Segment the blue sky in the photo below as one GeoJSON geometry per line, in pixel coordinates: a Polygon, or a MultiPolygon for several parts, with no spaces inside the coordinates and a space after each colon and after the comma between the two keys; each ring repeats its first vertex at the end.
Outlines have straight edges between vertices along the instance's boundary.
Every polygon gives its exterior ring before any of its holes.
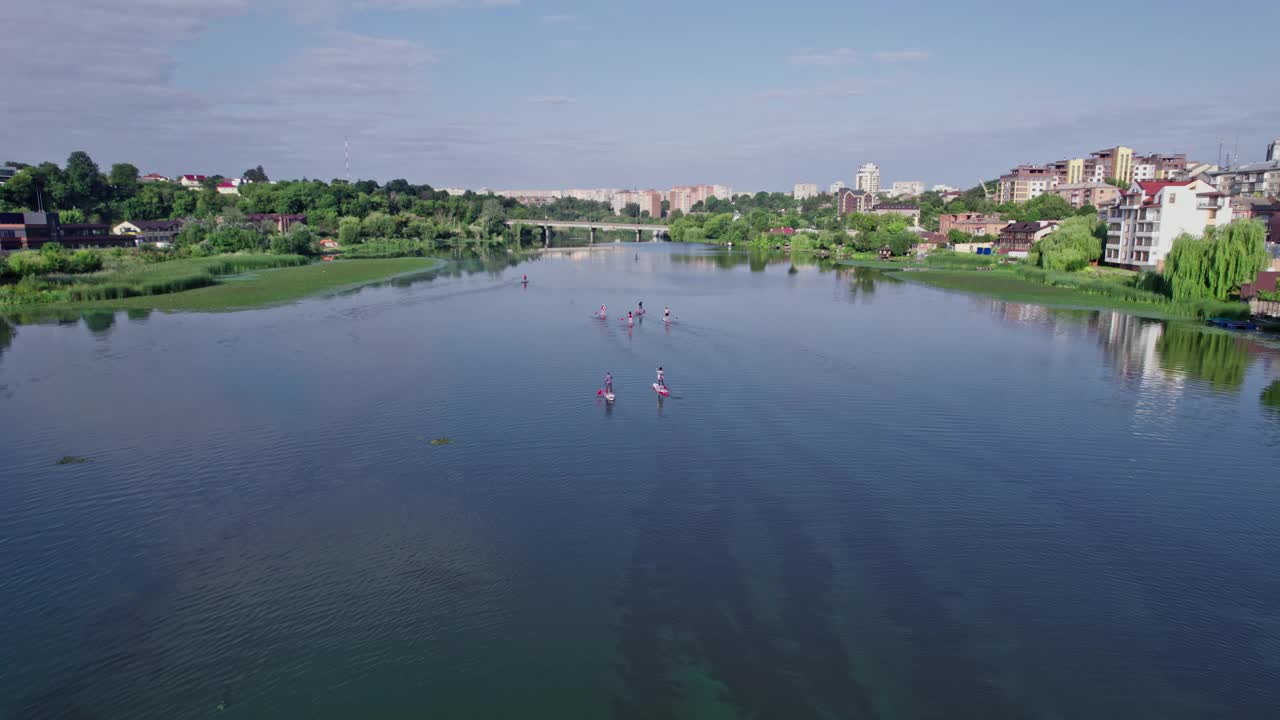
{"type": "Polygon", "coordinates": [[[1144,152],[1184,152],[1213,163],[1221,138],[1245,160],[1260,159],[1266,143],[1280,135],[1279,61],[1273,47],[1280,3],[1239,0],[1220,13],[1198,3],[915,2],[910,4],[801,0],[785,3],[705,1],[627,3],[541,0],[46,0],[0,9],[2,26],[32,28],[7,40],[7,78],[20,86],[24,102],[0,104],[0,150],[8,160],[63,160],[72,149],[87,149],[102,165],[129,160],[145,171],[234,174],[261,163],[272,177],[341,177],[344,136],[350,136],[353,176],[490,188],[659,187],[700,182],[729,184],[741,190],[788,189],[796,182],[850,181],[859,163],[878,162],[886,181],[904,178],[969,186],[1021,162],[1047,161],[1124,143],[1144,152]]]}

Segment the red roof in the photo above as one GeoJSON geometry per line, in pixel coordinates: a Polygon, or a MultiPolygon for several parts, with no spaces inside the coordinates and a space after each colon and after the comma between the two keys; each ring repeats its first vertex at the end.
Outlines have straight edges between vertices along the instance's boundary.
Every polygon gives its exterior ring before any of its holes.
{"type": "Polygon", "coordinates": [[[144,178],[157,179],[167,179],[166,177],[157,173],[150,173],[143,176],[144,178]]]}
{"type": "Polygon", "coordinates": [[[187,174],[181,175],[182,179],[191,180],[203,180],[207,177],[203,175],[187,174]]]}
{"type": "Polygon", "coordinates": [[[237,186],[231,181],[224,181],[219,183],[217,187],[228,187],[233,188],[237,186]]]}

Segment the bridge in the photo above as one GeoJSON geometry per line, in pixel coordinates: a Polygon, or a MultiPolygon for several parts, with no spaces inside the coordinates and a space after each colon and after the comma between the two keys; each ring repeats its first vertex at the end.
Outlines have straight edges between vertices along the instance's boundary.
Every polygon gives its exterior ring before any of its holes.
{"type": "Polygon", "coordinates": [[[652,232],[652,236],[655,241],[668,235],[668,226],[660,224],[624,223],[581,221],[570,221],[527,219],[515,219],[505,221],[506,225],[517,228],[524,226],[540,227],[543,233],[544,247],[549,247],[553,229],[589,229],[589,242],[594,245],[597,230],[606,231],[634,231],[636,235],[636,242],[642,241],[642,232],[652,232]]]}

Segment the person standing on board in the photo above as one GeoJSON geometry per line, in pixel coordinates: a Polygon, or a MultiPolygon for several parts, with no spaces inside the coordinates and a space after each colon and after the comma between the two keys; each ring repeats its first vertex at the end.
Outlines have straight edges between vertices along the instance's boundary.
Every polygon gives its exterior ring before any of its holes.
{"type": "Polygon", "coordinates": [[[610,371],[607,370],[603,385],[605,394],[613,395],[613,379],[610,371]]]}
{"type": "Polygon", "coordinates": [[[634,323],[634,317],[632,311],[628,311],[627,322],[628,327],[632,327],[634,323]]]}
{"type": "Polygon", "coordinates": [[[662,388],[666,388],[664,377],[664,371],[663,367],[659,366],[657,370],[657,385],[662,388]]]}
{"type": "Polygon", "coordinates": [[[606,308],[604,304],[602,304],[598,314],[600,318],[605,318],[606,316],[606,308]]]}
{"type": "Polygon", "coordinates": [[[664,307],[664,322],[669,324],[671,321],[671,315],[669,307],[664,307]]]}

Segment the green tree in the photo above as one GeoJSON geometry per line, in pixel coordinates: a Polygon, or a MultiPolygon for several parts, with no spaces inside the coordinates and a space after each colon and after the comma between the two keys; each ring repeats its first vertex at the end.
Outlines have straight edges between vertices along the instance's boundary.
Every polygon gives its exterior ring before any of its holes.
{"type": "Polygon", "coordinates": [[[47,272],[47,266],[44,257],[36,251],[20,251],[11,253],[7,258],[10,272],[20,277],[31,277],[47,272]]]}
{"type": "Polygon", "coordinates": [[[1265,231],[1260,222],[1249,220],[1234,221],[1222,229],[1208,228],[1204,237],[1198,238],[1185,234],[1177,238],[1165,262],[1164,280],[1174,300],[1226,299],[1239,290],[1240,284],[1254,280],[1258,271],[1269,265],[1270,257],[1265,248],[1265,231]]]}
{"type": "Polygon", "coordinates": [[[1102,243],[1094,232],[1094,227],[1097,223],[1096,218],[1082,217],[1073,217],[1064,221],[1052,232],[1032,247],[1028,254],[1028,259],[1034,264],[1047,270],[1074,271],[1082,269],[1101,257],[1102,243]]]}
{"type": "Polygon", "coordinates": [[[47,242],[39,248],[39,253],[44,263],[46,272],[54,273],[67,271],[69,263],[69,258],[67,253],[63,246],[57,242],[47,242]]]}
{"type": "Polygon", "coordinates": [[[355,217],[348,216],[340,218],[338,226],[338,242],[342,245],[351,245],[361,242],[361,237],[362,225],[360,220],[355,217]]]}
{"type": "Polygon", "coordinates": [[[269,247],[273,253],[282,254],[310,254],[315,238],[313,231],[303,223],[297,223],[286,233],[275,234],[271,236],[269,247]]]}
{"type": "Polygon", "coordinates": [[[254,168],[249,169],[244,172],[241,177],[251,183],[265,183],[269,182],[269,178],[263,169],[263,165],[259,164],[254,168]]]}
{"type": "Polygon", "coordinates": [[[385,212],[375,211],[366,216],[361,222],[361,236],[367,239],[379,239],[392,237],[395,233],[395,220],[385,212]]]}
{"type": "Polygon", "coordinates": [[[68,259],[67,264],[67,268],[69,272],[82,274],[95,272],[101,269],[103,265],[102,257],[100,253],[92,250],[82,249],[72,253],[68,259]]]}
{"type": "Polygon", "coordinates": [[[86,216],[84,212],[76,207],[58,211],[58,219],[61,224],[75,224],[87,222],[86,216]]]}
{"type": "Polygon", "coordinates": [[[85,151],[73,151],[68,158],[64,172],[67,190],[59,209],[79,208],[89,212],[95,212],[101,205],[109,200],[108,186],[97,165],[85,151]]]}
{"type": "Polygon", "coordinates": [[[139,173],[137,167],[128,163],[115,163],[111,167],[108,177],[112,195],[115,200],[126,200],[132,197],[137,193],[139,185],[137,181],[139,173]]]}

